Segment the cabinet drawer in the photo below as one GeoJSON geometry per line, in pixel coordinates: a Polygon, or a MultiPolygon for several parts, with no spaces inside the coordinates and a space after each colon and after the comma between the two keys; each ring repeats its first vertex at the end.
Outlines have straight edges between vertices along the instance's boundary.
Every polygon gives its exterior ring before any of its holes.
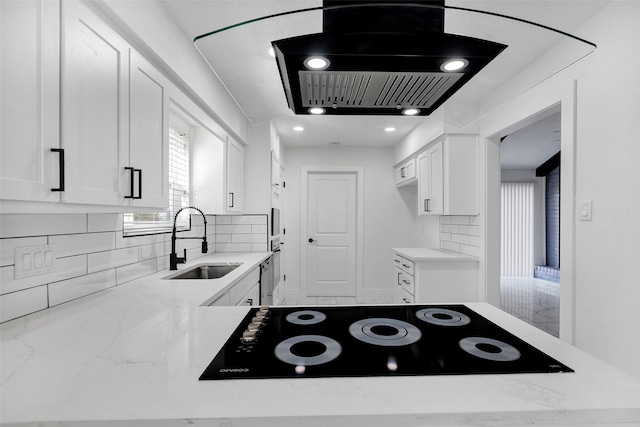
{"type": "Polygon", "coordinates": [[[230,296],[230,305],[238,305],[241,301],[244,296],[250,291],[252,287],[259,283],[259,267],[253,270],[246,276],[233,286],[229,292],[230,296]]]}
{"type": "Polygon", "coordinates": [[[414,295],[415,295],[415,293],[414,276],[407,274],[403,272],[403,273],[400,279],[400,283],[403,289],[404,290],[414,295]]]}
{"type": "Polygon", "coordinates": [[[407,303],[413,303],[415,302],[414,295],[408,292],[404,289],[403,288],[402,297],[402,302],[407,303]]]}
{"type": "Polygon", "coordinates": [[[413,261],[408,260],[400,255],[396,254],[394,257],[394,265],[410,275],[415,275],[415,266],[413,261]]]}

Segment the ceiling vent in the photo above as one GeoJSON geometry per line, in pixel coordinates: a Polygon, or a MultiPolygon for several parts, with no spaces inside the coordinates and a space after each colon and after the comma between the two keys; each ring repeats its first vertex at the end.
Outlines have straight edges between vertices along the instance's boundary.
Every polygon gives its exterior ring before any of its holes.
{"type": "Polygon", "coordinates": [[[297,114],[309,114],[310,107],[323,107],[327,114],[352,115],[400,115],[405,108],[417,108],[420,115],[429,115],[507,47],[501,44],[442,32],[444,21],[444,1],[390,2],[325,0],[323,33],[302,36],[272,42],[289,107],[297,114]],[[442,65],[453,58],[462,58],[467,66],[458,72],[443,71],[442,65]],[[327,59],[326,69],[318,70],[309,69],[308,61],[312,56],[327,59]]]}

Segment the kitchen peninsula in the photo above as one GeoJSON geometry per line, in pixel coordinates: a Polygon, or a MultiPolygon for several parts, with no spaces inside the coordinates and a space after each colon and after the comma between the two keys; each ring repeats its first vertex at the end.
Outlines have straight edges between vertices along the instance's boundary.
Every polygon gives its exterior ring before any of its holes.
{"type": "Polygon", "coordinates": [[[211,254],[186,264],[181,270],[206,261],[243,262],[242,266],[213,286],[200,281],[162,280],[170,274],[166,270],[108,290],[2,324],[2,372],[0,421],[4,424],[23,423],[42,426],[77,425],[202,425],[249,426],[259,422],[263,425],[371,425],[530,425],[636,425],[640,419],[640,381],[540,331],[485,303],[467,303],[468,307],[572,368],[575,372],[543,374],[455,375],[388,377],[317,378],[199,381],[199,377],[248,311],[247,307],[202,306],[227,290],[230,281],[240,278],[267,257],[268,253],[242,254],[211,254]]]}

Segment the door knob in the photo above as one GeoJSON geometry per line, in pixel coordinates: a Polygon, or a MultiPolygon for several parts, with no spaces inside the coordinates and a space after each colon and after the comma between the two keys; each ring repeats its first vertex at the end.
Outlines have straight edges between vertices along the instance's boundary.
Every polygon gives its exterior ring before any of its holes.
{"type": "Polygon", "coordinates": [[[313,238],[309,238],[308,241],[310,243],[314,242],[314,239],[313,238]]]}

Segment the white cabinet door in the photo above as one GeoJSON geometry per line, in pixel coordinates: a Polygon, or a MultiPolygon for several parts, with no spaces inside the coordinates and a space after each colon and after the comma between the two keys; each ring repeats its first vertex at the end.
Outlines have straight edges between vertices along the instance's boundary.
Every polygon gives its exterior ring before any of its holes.
{"type": "Polygon", "coordinates": [[[128,164],[128,98],[129,46],[107,25],[83,3],[65,0],[62,4],[63,29],[62,36],[62,146],[65,150],[67,168],[66,189],[62,199],[66,202],[92,204],[121,205],[126,203],[121,190],[127,172],[121,165],[128,164]]]}
{"type": "Polygon", "coordinates": [[[2,54],[0,66],[0,197],[5,200],[58,201],[60,193],[51,189],[60,187],[60,154],[50,150],[59,148],[59,40],[60,1],[36,0],[0,1],[0,50],[2,54]]]}
{"type": "Polygon", "coordinates": [[[418,205],[418,215],[438,214],[442,214],[443,200],[443,155],[442,144],[440,142],[418,156],[418,170],[419,168],[418,191],[419,196],[418,205]]]}
{"type": "Polygon", "coordinates": [[[260,299],[260,292],[259,285],[255,285],[241,300],[237,305],[244,306],[255,306],[259,305],[260,299]]]}
{"type": "Polygon", "coordinates": [[[130,118],[128,175],[123,181],[125,188],[121,190],[127,199],[131,197],[131,205],[163,209],[169,206],[168,148],[169,140],[167,82],[163,75],[137,53],[131,49],[130,64],[130,97],[129,110],[130,118]]]}
{"type": "Polygon", "coordinates": [[[227,145],[227,163],[226,167],[227,185],[227,198],[226,211],[230,213],[242,213],[243,209],[243,148],[228,136],[227,145]]]}
{"type": "Polygon", "coordinates": [[[406,185],[415,183],[416,179],[416,159],[412,158],[396,168],[395,171],[395,182],[398,187],[406,185]]]}

